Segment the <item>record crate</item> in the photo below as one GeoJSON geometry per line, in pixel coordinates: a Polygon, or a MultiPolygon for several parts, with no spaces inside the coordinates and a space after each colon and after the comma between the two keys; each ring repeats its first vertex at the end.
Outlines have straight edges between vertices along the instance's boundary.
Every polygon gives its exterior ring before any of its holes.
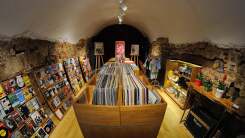
{"type": "MultiPolygon", "coordinates": [[[[167,104],[161,97],[161,102],[158,104],[153,104],[139,105],[127,106],[123,105],[122,94],[123,90],[121,82],[118,88],[118,100],[116,106],[100,105],[92,105],[93,96],[93,92],[95,88],[96,74],[87,85],[87,87],[82,94],[80,98],[74,105],[74,109],[82,132],[85,138],[128,138],[126,137],[134,138],[156,138],[158,134],[166,109],[167,104]]],[[[138,73],[137,76],[145,85],[149,89],[155,89],[150,84],[146,77],[142,73],[138,73]]]]}

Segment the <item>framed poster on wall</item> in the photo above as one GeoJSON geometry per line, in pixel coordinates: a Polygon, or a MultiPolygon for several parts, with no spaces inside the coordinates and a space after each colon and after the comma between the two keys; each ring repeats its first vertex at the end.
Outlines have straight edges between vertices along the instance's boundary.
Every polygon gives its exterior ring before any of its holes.
{"type": "Polygon", "coordinates": [[[131,51],[130,55],[133,56],[139,56],[139,45],[137,44],[132,44],[131,47],[131,51]]]}
{"type": "Polygon", "coordinates": [[[125,57],[125,41],[116,41],[115,44],[115,55],[116,61],[121,62],[123,62],[125,57]]]}
{"type": "Polygon", "coordinates": [[[104,46],[103,42],[95,42],[94,55],[104,55],[104,46]]]}

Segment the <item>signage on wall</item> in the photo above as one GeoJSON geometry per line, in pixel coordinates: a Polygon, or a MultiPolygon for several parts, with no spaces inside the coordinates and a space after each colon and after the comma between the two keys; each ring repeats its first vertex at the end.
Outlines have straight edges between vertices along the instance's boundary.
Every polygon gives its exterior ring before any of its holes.
{"type": "Polygon", "coordinates": [[[104,46],[103,42],[95,42],[94,55],[104,55],[104,46]]]}
{"type": "Polygon", "coordinates": [[[123,62],[123,61],[125,57],[125,41],[116,41],[115,44],[115,55],[116,61],[123,62]]]}
{"type": "Polygon", "coordinates": [[[132,44],[131,47],[131,54],[129,55],[134,56],[139,56],[139,45],[137,44],[132,44]]]}

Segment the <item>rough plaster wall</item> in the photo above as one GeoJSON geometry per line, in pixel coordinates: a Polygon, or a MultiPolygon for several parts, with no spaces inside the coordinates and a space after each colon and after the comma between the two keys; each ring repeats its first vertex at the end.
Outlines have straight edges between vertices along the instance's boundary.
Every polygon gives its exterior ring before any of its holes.
{"type": "Polygon", "coordinates": [[[86,43],[82,43],[78,45],[70,44],[71,43],[56,42],[52,42],[44,40],[37,40],[26,38],[16,38],[18,39],[13,39],[9,41],[0,41],[0,81],[4,80],[19,72],[24,71],[28,71],[35,68],[49,64],[60,62],[61,62],[66,58],[73,57],[77,57],[81,55],[84,55],[85,48],[83,45],[86,43]]]}

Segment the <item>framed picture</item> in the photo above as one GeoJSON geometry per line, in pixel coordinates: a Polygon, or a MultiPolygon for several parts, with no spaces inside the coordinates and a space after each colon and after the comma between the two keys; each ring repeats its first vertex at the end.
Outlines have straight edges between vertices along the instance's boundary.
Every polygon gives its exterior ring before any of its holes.
{"type": "Polygon", "coordinates": [[[94,55],[104,55],[104,46],[103,42],[95,42],[94,55]]]}
{"type": "Polygon", "coordinates": [[[125,41],[116,41],[115,44],[115,55],[116,61],[123,61],[125,57],[125,41]]]}
{"type": "Polygon", "coordinates": [[[137,44],[132,44],[131,47],[131,54],[129,55],[134,56],[139,56],[139,45],[137,44]]]}

